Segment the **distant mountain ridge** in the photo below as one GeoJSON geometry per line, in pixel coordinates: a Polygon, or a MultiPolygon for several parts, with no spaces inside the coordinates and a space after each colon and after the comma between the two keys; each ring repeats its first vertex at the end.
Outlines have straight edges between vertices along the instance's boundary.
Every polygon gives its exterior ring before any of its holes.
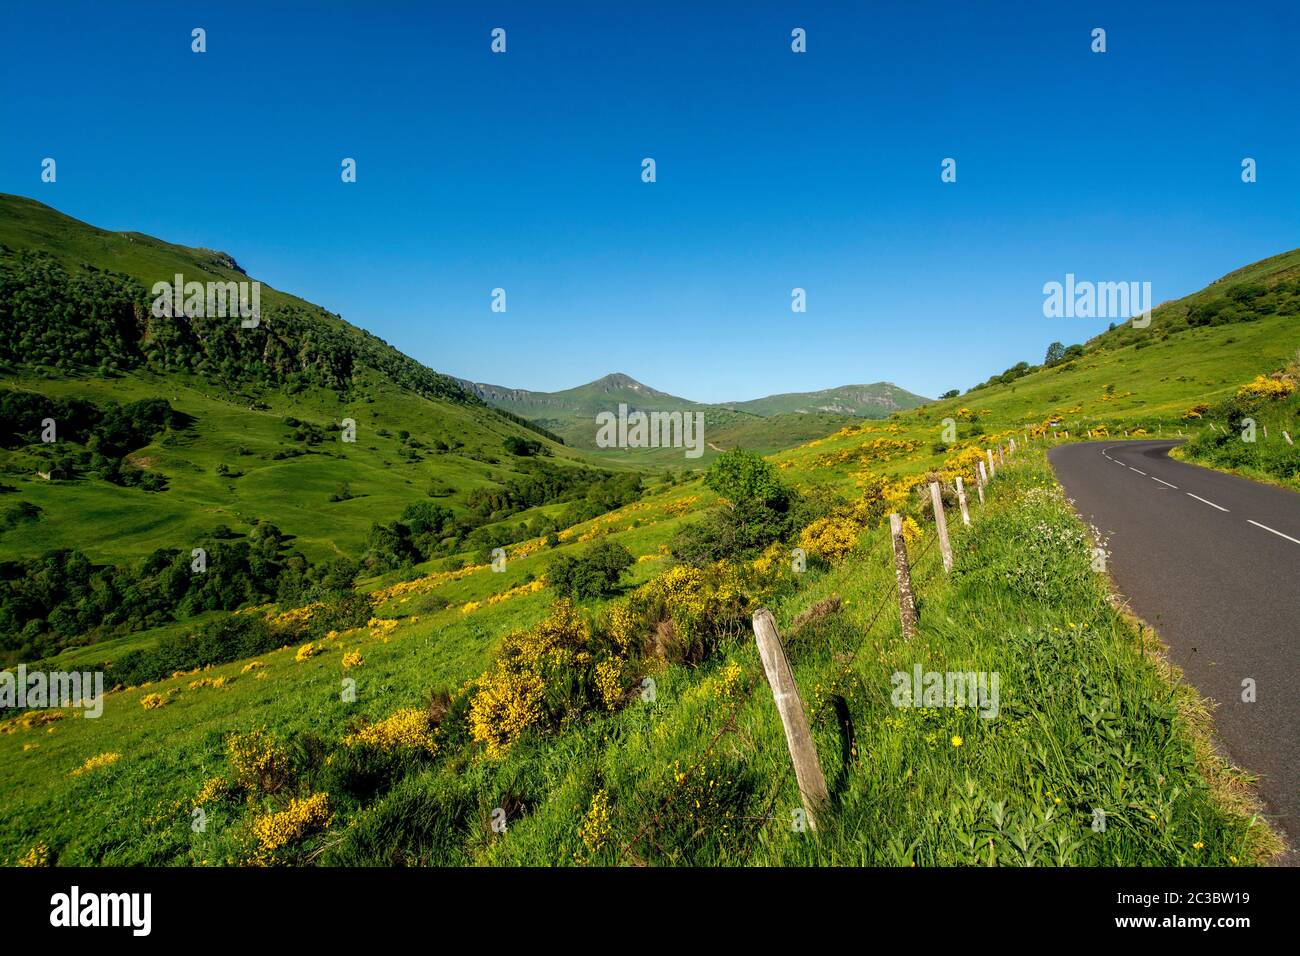
{"type": "Polygon", "coordinates": [[[527,420],[562,437],[568,445],[595,450],[596,416],[602,412],[615,412],[621,403],[631,411],[702,412],[711,452],[738,446],[767,453],[827,435],[862,418],[884,418],[895,411],[913,408],[930,401],[887,382],[843,386],[810,393],[790,393],[734,403],[700,403],[655,389],[621,372],[614,372],[594,381],[565,390],[547,392],[455,379],[462,389],[488,405],[527,420]]]}
{"type": "Polygon", "coordinates": [[[782,393],[748,401],[719,403],[723,406],[764,416],[792,413],[828,412],[870,418],[882,418],[895,411],[907,410],[927,403],[932,400],[910,392],[890,382],[879,382],[870,384],[847,385],[810,392],[782,393]]]}
{"type": "Polygon", "coordinates": [[[765,418],[785,414],[810,414],[819,412],[870,418],[882,418],[895,411],[908,409],[927,403],[930,399],[907,391],[890,382],[841,386],[813,392],[784,393],[740,402],[700,403],[655,389],[622,372],[614,372],[592,382],[556,392],[544,392],[455,379],[462,388],[489,404],[521,414],[543,413],[547,410],[562,410],[566,413],[607,410],[611,403],[624,402],[631,408],[643,407],[647,410],[726,410],[765,418]]]}

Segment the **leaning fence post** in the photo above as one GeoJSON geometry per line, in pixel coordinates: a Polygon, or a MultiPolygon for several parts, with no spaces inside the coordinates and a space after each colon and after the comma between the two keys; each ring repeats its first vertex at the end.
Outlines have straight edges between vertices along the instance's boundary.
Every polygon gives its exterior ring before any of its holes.
{"type": "Polygon", "coordinates": [[[980,504],[983,506],[985,502],[984,491],[984,486],[986,482],[985,466],[983,460],[977,463],[977,491],[980,504]]]}
{"type": "Polygon", "coordinates": [[[986,449],[987,460],[988,464],[988,475],[990,479],[996,475],[996,469],[994,463],[994,458],[992,449],[986,449]]]}
{"type": "Polygon", "coordinates": [[[918,621],[911,581],[910,568],[903,531],[902,518],[896,513],[890,515],[890,527],[893,546],[902,631],[903,637],[908,640],[916,634],[918,621]]]}
{"type": "Polygon", "coordinates": [[[1284,430],[1283,435],[1289,446],[1294,444],[1291,437],[1288,432],[1284,430]]]}
{"type": "Polygon", "coordinates": [[[933,481],[930,486],[933,509],[944,568],[946,573],[952,571],[953,558],[943,505],[941,488],[939,482],[933,481]]]}
{"type": "Polygon", "coordinates": [[[956,478],[955,485],[964,526],[965,525],[970,525],[970,520],[966,496],[964,490],[963,477],[959,475],[956,478]]]}
{"type": "Polygon", "coordinates": [[[825,781],[800,696],[773,617],[767,609],[761,608],[754,613],[753,624],[757,645],[784,729],[803,805],[810,828],[815,830],[817,817],[830,803],[825,781]]]}

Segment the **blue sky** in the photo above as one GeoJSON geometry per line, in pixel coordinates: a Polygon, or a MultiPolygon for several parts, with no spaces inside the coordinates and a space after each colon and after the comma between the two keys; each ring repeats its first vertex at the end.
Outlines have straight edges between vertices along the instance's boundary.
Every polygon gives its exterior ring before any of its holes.
{"type": "Polygon", "coordinates": [[[31,196],[92,224],[230,252],[253,276],[334,310],[438,370],[496,384],[553,391],[618,370],[672,393],[709,402],[885,379],[926,395],[973,384],[1021,360],[1040,361],[1048,343],[1083,341],[1106,321],[1043,318],[1043,283],[1065,278],[1150,281],[1156,301],[1188,294],[1236,267],[1300,245],[1300,73],[1295,63],[1300,17],[1294,2],[1224,3],[865,2],[841,3],[60,3],[7,8],[0,43],[0,190],[31,196]],[[489,52],[492,28],[507,29],[507,54],[489,52]],[[507,289],[508,313],[489,311],[492,288],[507,289]],[[357,159],[358,182],[340,182],[341,158],[357,159]],[[808,312],[790,312],[791,288],[807,289],[808,312]],[[792,28],[807,29],[808,53],[790,52],[792,28]],[[40,182],[40,161],[57,158],[58,182],[40,182]],[[1241,183],[1241,160],[1258,160],[1258,183],[1241,183]],[[191,53],[190,30],[206,28],[208,52],[191,53]],[[1107,53],[1090,52],[1092,28],[1107,29],[1107,53]],[[957,159],[957,183],[939,181],[943,158],[957,159]],[[641,183],[641,159],[656,159],[658,182],[641,183]]]}

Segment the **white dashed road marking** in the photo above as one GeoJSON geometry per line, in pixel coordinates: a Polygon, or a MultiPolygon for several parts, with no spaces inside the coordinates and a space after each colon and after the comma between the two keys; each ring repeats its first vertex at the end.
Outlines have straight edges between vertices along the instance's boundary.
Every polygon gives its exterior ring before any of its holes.
{"type": "Polygon", "coordinates": [[[1187,495],[1212,507],[1224,512],[1228,512],[1230,510],[1191,493],[1187,491],[1187,495]]]}
{"type": "Polygon", "coordinates": [[[1144,472],[1129,465],[1131,471],[1132,470],[1141,475],[1146,476],[1148,474],[1144,472]]]}
{"type": "Polygon", "coordinates": [[[1153,480],[1176,490],[1177,486],[1173,485],[1158,478],[1153,476],[1151,476],[1153,480]]]}
{"type": "Polygon", "coordinates": [[[1300,545],[1300,540],[1285,534],[1251,519],[1247,519],[1248,523],[1256,526],[1295,543],[1300,545]]]}

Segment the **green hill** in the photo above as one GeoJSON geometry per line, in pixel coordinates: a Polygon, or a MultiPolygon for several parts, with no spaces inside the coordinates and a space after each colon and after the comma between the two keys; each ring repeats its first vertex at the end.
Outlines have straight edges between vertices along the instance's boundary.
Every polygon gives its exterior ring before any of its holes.
{"type": "Polygon", "coordinates": [[[747,401],[721,403],[726,407],[763,416],[786,414],[830,413],[867,418],[885,418],[892,412],[910,409],[931,401],[885,381],[864,385],[849,385],[810,392],[780,394],[747,401]]]}
{"type": "MultiPolygon", "coordinates": [[[[0,592],[11,658],[53,642],[63,663],[105,667],[110,692],[99,719],[31,710],[0,721],[0,860],[10,863],[181,865],[1237,865],[1265,862],[1278,848],[1241,775],[1214,756],[1204,704],[1167,669],[1091,567],[1093,542],[1055,483],[1042,451],[1053,436],[1208,429],[1205,416],[1261,374],[1290,382],[1299,295],[1291,252],[1158,309],[1150,329],[1115,328],[1040,365],[1019,364],[962,395],[874,420],[851,416],[839,429],[759,459],[731,454],[702,477],[673,475],[652,484],[582,468],[585,452],[551,442],[467,398],[423,394],[362,361],[348,388],[302,382],[303,365],[211,367],[220,350],[122,351],[133,366],[22,361],[17,345],[6,352],[0,592]],[[748,621],[758,605],[771,609],[783,636],[834,806],[815,834],[796,825],[801,799],[748,621]],[[900,707],[890,698],[893,676],[916,668],[1001,675],[996,720],[964,707],[900,707]],[[948,500],[955,569],[943,571],[926,491],[931,480],[967,479],[984,449],[1030,435],[961,524],[948,500]],[[903,513],[921,619],[916,636],[901,635],[886,515],[903,513]],[[195,588],[184,572],[194,534],[244,573],[195,588]],[[56,543],[117,561],[142,552],[127,580],[33,553],[56,543]],[[55,454],[38,440],[43,408],[65,419],[68,448],[55,454]],[[331,502],[319,474],[348,474],[352,496],[331,502]],[[490,531],[510,532],[499,571],[483,551],[490,531]],[[346,446],[330,428],[348,412],[362,436],[346,446]],[[351,576],[327,560],[338,552],[360,556],[351,576]],[[135,616],[86,629],[126,604],[135,616]],[[37,478],[37,463],[73,477],[37,478]],[[13,623],[48,598],[48,612],[13,623]],[[253,586],[273,571],[274,594],[253,586]],[[448,516],[410,503],[447,505],[448,516]],[[184,605],[183,621],[159,612],[184,605]]],[[[53,285],[55,339],[96,355],[96,342],[77,343],[77,324],[104,320],[136,291],[65,260],[33,264],[5,238],[0,319],[53,285]]],[[[575,406],[636,390],[616,382],[570,399],[575,406]]],[[[740,422],[813,420],[732,412],[740,422]]],[[[1295,415],[1289,400],[1269,400],[1268,413],[1295,415]]]]}
{"type": "Polygon", "coordinates": [[[244,329],[236,318],[152,315],[151,287],[179,272],[189,281],[247,281],[231,256],[92,227],[30,200],[2,195],[0,205],[0,558],[0,590],[8,597],[0,614],[0,654],[31,657],[60,647],[124,634],[195,613],[312,589],[333,561],[352,562],[359,573],[379,573],[410,561],[475,553],[557,529],[559,515],[569,521],[627,501],[640,481],[619,463],[598,470],[584,454],[558,444],[330,312],[263,285],[259,327],[244,329]],[[241,563],[240,582],[226,581],[212,592],[162,595],[163,582],[198,547],[241,563]],[[266,566],[245,554],[258,527],[274,529],[266,566]],[[71,603],[88,608],[80,618],[57,610],[71,603]],[[45,421],[55,422],[55,442],[42,441],[45,421]],[[401,519],[411,509],[424,511],[419,521],[401,519]]]}
{"type": "Polygon", "coordinates": [[[928,401],[887,383],[829,389],[823,392],[780,395],[739,403],[702,404],[651,388],[622,373],[612,373],[588,384],[555,392],[542,392],[457,380],[462,387],[488,404],[515,414],[563,437],[567,444],[608,456],[655,466],[676,467],[705,464],[722,450],[738,447],[769,453],[829,434],[861,417],[880,418],[898,409],[911,408],[928,401]],[[707,450],[700,462],[683,461],[680,451],[641,449],[598,449],[596,415],[617,409],[623,403],[629,411],[703,413],[707,450]]]}

